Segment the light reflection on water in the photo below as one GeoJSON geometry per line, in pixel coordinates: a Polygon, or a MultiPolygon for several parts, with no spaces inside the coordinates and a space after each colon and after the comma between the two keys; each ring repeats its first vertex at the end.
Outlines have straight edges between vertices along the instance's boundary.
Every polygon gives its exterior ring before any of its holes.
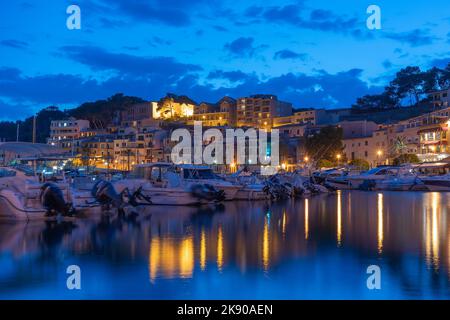
{"type": "Polygon", "coordinates": [[[136,217],[120,218],[116,217],[92,219],[61,223],[0,224],[0,298],[157,298],[172,299],[242,298],[265,299],[353,298],[364,299],[393,298],[450,298],[450,225],[447,219],[447,212],[450,205],[450,194],[444,193],[344,192],[272,204],[261,202],[230,202],[219,208],[148,207],[136,217]],[[71,264],[80,265],[82,272],[82,291],[71,291],[65,289],[66,274],[64,269],[71,264]],[[372,264],[380,265],[382,272],[382,290],[372,292],[366,288],[366,267],[372,264]]]}

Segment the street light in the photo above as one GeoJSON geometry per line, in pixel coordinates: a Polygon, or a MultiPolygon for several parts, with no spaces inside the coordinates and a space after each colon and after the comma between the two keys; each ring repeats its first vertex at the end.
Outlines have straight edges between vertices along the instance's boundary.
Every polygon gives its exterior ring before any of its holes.
{"type": "Polygon", "coordinates": [[[337,164],[339,167],[340,164],[341,154],[337,154],[336,156],[337,160],[337,164]]]}
{"type": "Polygon", "coordinates": [[[309,157],[307,156],[304,157],[304,162],[308,162],[309,161],[309,157]]]}
{"type": "Polygon", "coordinates": [[[380,158],[382,154],[382,152],[383,151],[379,150],[377,152],[377,158],[378,166],[380,163],[380,158]]]}

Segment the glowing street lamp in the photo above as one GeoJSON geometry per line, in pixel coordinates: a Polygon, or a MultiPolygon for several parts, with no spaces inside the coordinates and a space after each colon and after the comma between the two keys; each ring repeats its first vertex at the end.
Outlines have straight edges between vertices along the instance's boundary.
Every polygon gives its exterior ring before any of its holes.
{"type": "Polygon", "coordinates": [[[380,158],[382,154],[382,152],[383,151],[379,150],[377,152],[377,161],[379,165],[380,163],[380,158]]]}
{"type": "Polygon", "coordinates": [[[338,167],[339,166],[341,157],[341,154],[337,154],[336,156],[337,160],[338,167]]]}
{"type": "Polygon", "coordinates": [[[308,162],[309,161],[309,157],[307,156],[304,157],[304,162],[308,162]]]}

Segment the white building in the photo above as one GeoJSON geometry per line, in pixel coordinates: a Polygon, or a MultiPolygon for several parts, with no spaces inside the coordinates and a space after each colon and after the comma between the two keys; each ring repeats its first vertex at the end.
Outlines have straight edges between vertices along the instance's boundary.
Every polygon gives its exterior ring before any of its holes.
{"type": "Polygon", "coordinates": [[[80,138],[82,131],[89,129],[90,125],[89,120],[78,120],[74,118],[70,118],[66,120],[57,120],[51,121],[50,130],[50,137],[48,140],[48,144],[70,150],[73,146],[74,141],[80,138]]]}

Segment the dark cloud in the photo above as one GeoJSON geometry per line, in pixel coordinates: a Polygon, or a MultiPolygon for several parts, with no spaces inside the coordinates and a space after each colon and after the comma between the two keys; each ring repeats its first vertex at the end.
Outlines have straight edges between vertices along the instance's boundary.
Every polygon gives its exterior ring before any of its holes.
{"type": "Polygon", "coordinates": [[[288,49],[284,49],[286,50],[281,50],[276,52],[274,56],[274,59],[293,59],[304,60],[306,59],[308,55],[304,53],[299,53],[292,51],[288,49]]]}
{"type": "Polygon", "coordinates": [[[221,32],[227,32],[228,30],[228,29],[222,26],[216,25],[212,27],[214,28],[214,29],[221,32]]]}
{"type": "Polygon", "coordinates": [[[431,61],[431,67],[446,68],[450,63],[450,56],[448,57],[435,59],[431,61]]]}
{"type": "Polygon", "coordinates": [[[172,42],[166,39],[156,36],[155,36],[148,42],[151,46],[156,47],[160,45],[163,45],[167,46],[172,44],[172,42]]]}
{"type": "Polygon", "coordinates": [[[130,74],[138,76],[145,76],[157,74],[164,74],[169,78],[182,76],[188,72],[202,70],[199,66],[181,63],[170,57],[143,57],[120,53],[121,54],[107,52],[106,50],[97,47],[85,46],[65,46],[60,49],[68,58],[90,67],[94,70],[111,70],[116,71],[122,74],[130,74]]]}
{"type": "Polygon", "coordinates": [[[311,20],[324,20],[333,19],[333,15],[334,16],[332,12],[328,10],[317,9],[312,11],[311,10],[310,16],[311,20]]]}
{"type": "Polygon", "coordinates": [[[299,25],[302,21],[300,17],[300,13],[302,9],[302,7],[298,5],[288,5],[284,6],[270,7],[263,11],[262,15],[268,22],[273,21],[271,22],[276,22],[287,23],[295,25],[299,25]]]}
{"type": "Polygon", "coordinates": [[[98,83],[96,80],[88,79],[87,80],[79,76],[63,74],[47,75],[41,75],[33,77],[29,77],[22,74],[18,69],[8,68],[0,68],[0,96],[6,97],[17,102],[24,103],[27,101],[38,103],[74,103],[78,102],[82,99],[93,96],[95,91],[98,90],[98,83]]]}
{"type": "Polygon", "coordinates": [[[291,73],[262,80],[254,74],[249,74],[239,71],[225,71],[217,70],[209,74],[204,82],[197,73],[187,73],[175,79],[168,77],[163,71],[154,74],[150,77],[141,77],[130,73],[117,76],[113,76],[102,81],[83,77],[79,75],[55,74],[32,76],[26,76],[16,69],[6,68],[0,68],[0,98],[18,105],[29,103],[34,106],[44,106],[56,104],[75,105],[85,102],[104,98],[119,92],[148,99],[156,100],[168,92],[190,95],[194,100],[205,101],[216,101],[225,95],[237,97],[264,92],[276,94],[283,100],[291,101],[295,106],[318,107],[325,107],[329,108],[350,106],[360,96],[382,91],[381,87],[369,87],[366,82],[360,79],[362,71],[358,69],[332,74],[322,71],[314,75],[296,74],[291,73]],[[216,79],[225,79],[230,81],[230,85],[217,87],[216,79]]]}
{"type": "Polygon", "coordinates": [[[386,59],[387,60],[384,60],[382,64],[385,69],[389,69],[392,68],[393,65],[391,61],[386,59]]]}
{"type": "Polygon", "coordinates": [[[191,0],[187,1],[171,0],[84,0],[84,2],[91,7],[96,8],[108,7],[107,11],[117,17],[126,17],[131,20],[129,21],[145,23],[159,23],[174,27],[183,27],[188,26],[192,23],[191,19],[194,8],[199,6],[206,7],[212,7],[218,1],[212,0],[191,0]]]}
{"type": "MultiPolygon", "coordinates": [[[[37,111],[34,110],[34,106],[27,104],[12,104],[7,102],[0,99],[0,121],[14,121],[23,119],[32,115],[37,111]]],[[[1,139],[1,132],[0,137],[1,139]]]]}
{"type": "Polygon", "coordinates": [[[224,47],[228,52],[234,56],[241,57],[252,57],[254,54],[256,49],[253,45],[254,39],[251,37],[241,37],[231,42],[226,44],[224,47]]]}
{"type": "Polygon", "coordinates": [[[99,20],[102,28],[122,28],[126,26],[127,24],[127,23],[121,20],[105,18],[106,17],[101,17],[99,20]]]}
{"type": "Polygon", "coordinates": [[[17,49],[24,49],[28,48],[28,44],[27,42],[11,39],[7,39],[9,40],[4,40],[0,41],[0,45],[9,47],[17,49]]]}
{"type": "Polygon", "coordinates": [[[304,29],[325,31],[348,34],[358,38],[371,38],[371,35],[364,30],[361,30],[361,25],[366,25],[357,19],[345,16],[339,16],[328,10],[317,9],[309,11],[306,10],[302,2],[299,3],[282,6],[263,7],[255,6],[248,7],[243,14],[247,17],[259,18],[260,20],[255,19],[254,22],[268,23],[287,24],[295,27],[304,29]]]}
{"type": "Polygon", "coordinates": [[[386,38],[402,42],[408,44],[413,47],[423,46],[431,44],[439,38],[431,35],[428,30],[419,29],[415,29],[407,32],[399,33],[389,33],[385,34],[386,38]]]}
{"type": "Polygon", "coordinates": [[[230,81],[233,82],[243,81],[248,79],[249,75],[241,71],[227,71],[215,70],[217,71],[210,72],[208,76],[208,79],[225,79],[230,81]]]}
{"type": "Polygon", "coordinates": [[[245,16],[250,18],[258,16],[264,11],[264,8],[263,8],[259,6],[251,6],[247,8],[244,13],[245,16]]]}

